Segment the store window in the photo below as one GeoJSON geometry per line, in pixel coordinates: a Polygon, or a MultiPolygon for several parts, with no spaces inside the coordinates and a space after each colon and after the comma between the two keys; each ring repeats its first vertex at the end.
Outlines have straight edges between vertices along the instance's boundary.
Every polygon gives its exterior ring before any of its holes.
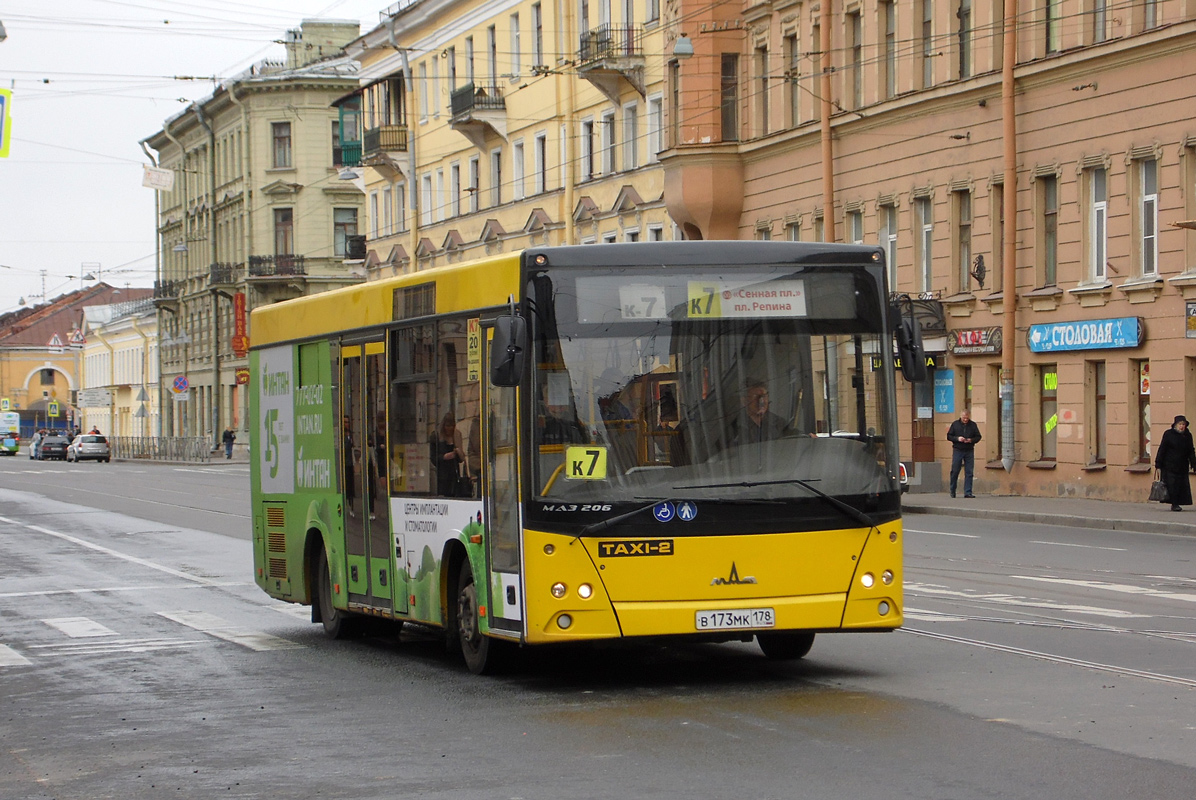
{"type": "Polygon", "coordinates": [[[1040,453],[1039,460],[1043,462],[1055,462],[1057,457],[1058,423],[1058,372],[1056,364],[1038,366],[1038,390],[1040,402],[1040,453]]]}

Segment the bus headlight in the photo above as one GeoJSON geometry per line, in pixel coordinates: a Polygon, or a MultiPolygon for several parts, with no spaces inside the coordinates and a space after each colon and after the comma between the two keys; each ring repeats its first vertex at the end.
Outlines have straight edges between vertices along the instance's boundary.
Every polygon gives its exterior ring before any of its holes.
{"type": "Polygon", "coordinates": [[[862,585],[866,588],[871,588],[874,584],[874,576],[870,573],[865,573],[861,578],[862,585]]]}
{"type": "Polygon", "coordinates": [[[587,599],[591,597],[593,592],[592,586],[589,584],[581,584],[578,588],[578,595],[583,599],[587,599]]]}
{"type": "Polygon", "coordinates": [[[560,599],[565,596],[567,589],[566,585],[560,582],[558,582],[553,584],[550,590],[554,598],[560,599]]]}
{"type": "Polygon", "coordinates": [[[890,585],[894,579],[894,573],[890,570],[885,570],[881,576],[882,583],[886,585],[890,585]]]}

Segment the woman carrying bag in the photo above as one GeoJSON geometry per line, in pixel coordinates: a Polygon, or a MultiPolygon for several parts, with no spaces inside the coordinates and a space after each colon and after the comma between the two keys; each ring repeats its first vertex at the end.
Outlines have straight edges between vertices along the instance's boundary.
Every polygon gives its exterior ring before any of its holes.
{"type": "Polygon", "coordinates": [[[1193,504],[1189,477],[1189,469],[1196,470],[1196,451],[1186,417],[1180,414],[1174,418],[1173,426],[1163,434],[1155,456],[1154,464],[1167,488],[1168,498],[1160,502],[1171,502],[1171,511],[1182,511],[1182,506],[1193,504]]]}

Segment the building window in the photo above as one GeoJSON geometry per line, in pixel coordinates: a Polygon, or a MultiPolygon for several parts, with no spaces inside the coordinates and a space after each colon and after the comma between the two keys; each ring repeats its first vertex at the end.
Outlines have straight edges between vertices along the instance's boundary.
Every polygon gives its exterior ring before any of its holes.
{"type": "Polygon", "coordinates": [[[786,240],[791,241],[801,241],[801,225],[800,221],[788,222],[785,227],[786,235],[786,240]]]}
{"type": "Polygon", "coordinates": [[[347,237],[357,235],[357,210],[353,208],[333,208],[334,222],[334,254],[339,257],[347,256],[347,237]]]}
{"type": "Polygon", "coordinates": [[[497,54],[497,47],[496,26],[492,25],[487,28],[487,61],[489,85],[497,85],[498,79],[497,54]]]}
{"type": "Polygon", "coordinates": [[[516,141],[513,145],[512,155],[513,189],[512,200],[522,200],[525,195],[525,162],[524,141],[516,141]]]}
{"type": "Polygon", "coordinates": [[[491,205],[496,207],[502,204],[502,169],[501,148],[491,151],[491,205]]]}
{"type": "Polygon", "coordinates": [[[430,93],[430,89],[426,62],[421,62],[418,67],[418,75],[420,88],[419,92],[420,96],[420,116],[421,120],[425,120],[429,117],[430,93]]]}
{"type": "Polygon", "coordinates": [[[461,211],[460,205],[461,181],[460,165],[456,163],[450,165],[450,184],[449,189],[450,215],[455,218],[460,215],[461,211]]]}
{"type": "Polygon", "coordinates": [[[1092,14],[1092,28],[1090,40],[1093,43],[1099,43],[1107,40],[1107,20],[1108,0],[1094,0],[1092,14]]]}
{"type": "Polygon", "coordinates": [[[879,244],[885,251],[886,265],[890,291],[897,291],[897,261],[898,221],[897,208],[893,205],[886,205],[879,208],[880,221],[879,244]]]}
{"type": "Polygon", "coordinates": [[[660,16],[660,0],[647,0],[647,15],[646,22],[650,23],[658,21],[660,16]]]}
{"type": "Polygon", "coordinates": [[[509,19],[510,27],[511,63],[511,72],[516,76],[520,73],[521,51],[521,39],[520,22],[519,13],[511,14],[509,19]]]}
{"type": "Polygon", "coordinates": [[[1061,47],[1062,5],[1063,0],[1042,0],[1044,4],[1045,28],[1045,48],[1047,53],[1054,53],[1059,51],[1061,47]]]}
{"type": "Polygon", "coordinates": [[[437,169],[436,176],[434,202],[433,208],[434,212],[434,220],[439,221],[444,220],[445,206],[445,178],[443,169],[437,169]]]}
{"type": "Polygon", "coordinates": [[[664,149],[662,145],[663,115],[663,105],[662,98],[658,95],[648,98],[647,103],[648,108],[647,131],[648,159],[652,162],[657,161],[659,152],[664,149]]]}
{"type": "Polygon", "coordinates": [[[586,119],[581,122],[580,149],[580,181],[592,180],[594,173],[594,124],[592,120],[586,119]]]}
{"type": "Polygon", "coordinates": [[[859,108],[864,104],[863,97],[863,47],[862,16],[858,10],[848,15],[847,24],[849,39],[851,66],[851,100],[853,108],[859,108]]]}
{"type": "Polygon", "coordinates": [[[918,246],[917,261],[919,268],[919,291],[928,292],[933,291],[933,215],[931,198],[927,197],[915,198],[916,221],[918,236],[917,242],[918,246]]]}
{"type": "Polygon", "coordinates": [[[1088,399],[1085,410],[1088,424],[1085,428],[1087,434],[1088,464],[1107,464],[1107,444],[1106,425],[1107,421],[1106,384],[1106,363],[1102,361],[1090,361],[1085,363],[1086,377],[1085,381],[1088,392],[1088,399]]]}
{"type": "Polygon", "coordinates": [[[681,98],[680,75],[680,66],[678,61],[672,60],[668,64],[669,78],[669,92],[671,101],[670,114],[670,146],[678,146],[681,142],[680,132],[681,128],[681,98]]]}
{"type": "Polygon", "coordinates": [[[615,114],[612,110],[604,113],[601,118],[602,154],[602,174],[610,174],[616,171],[617,161],[617,144],[615,122],[615,114]]]}
{"type": "Polygon", "coordinates": [[[785,60],[786,102],[786,121],[788,128],[796,127],[800,122],[800,57],[799,40],[797,34],[789,34],[783,38],[783,56],[785,60]]]}
{"type": "Polygon", "coordinates": [[[421,176],[420,191],[420,224],[423,226],[429,226],[433,223],[432,177],[429,173],[421,176]]]}
{"type": "Polygon", "coordinates": [[[534,190],[537,195],[546,191],[548,186],[547,169],[547,137],[545,133],[535,135],[534,144],[534,190]]]}
{"type": "Polygon", "coordinates": [[[543,28],[543,21],[541,4],[537,2],[532,5],[531,11],[532,15],[533,37],[533,63],[536,67],[544,65],[543,28]]]}
{"type": "Polygon", "coordinates": [[[291,123],[287,122],[272,123],[273,159],[273,168],[290,168],[292,164],[292,152],[291,123]]]}
{"type": "Polygon", "coordinates": [[[933,0],[921,0],[920,5],[920,44],[921,88],[925,89],[933,86],[933,66],[936,49],[933,34],[933,0]]]}
{"type": "Polygon", "coordinates": [[[769,227],[757,227],[756,232],[756,239],[762,241],[770,241],[772,238],[772,233],[770,225],[769,227]]]}
{"type": "Polygon", "coordinates": [[[391,235],[395,230],[393,226],[392,196],[391,187],[386,187],[381,191],[382,209],[382,223],[384,235],[391,235]]]}
{"type": "Polygon", "coordinates": [[[657,242],[663,241],[663,226],[659,225],[650,225],[648,228],[648,241],[657,242]]]}
{"type": "Polygon", "coordinates": [[[1037,366],[1040,407],[1040,461],[1055,461],[1057,456],[1058,422],[1058,372],[1055,364],[1037,366]]]}
{"type": "Polygon", "coordinates": [[[721,103],[720,107],[721,119],[721,140],[725,142],[730,141],[738,141],[738,54],[724,53],[721,57],[721,74],[720,85],[721,103]]]}
{"type": "Polygon", "coordinates": [[[993,243],[991,279],[990,286],[994,293],[1002,291],[1004,271],[1004,247],[1005,235],[1004,222],[1005,218],[1003,184],[992,184],[990,192],[990,202],[989,215],[991,230],[991,239],[993,243]]]}
{"type": "Polygon", "coordinates": [[[1136,435],[1133,440],[1136,447],[1136,453],[1132,461],[1136,463],[1151,463],[1151,453],[1150,399],[1151,395],[1150,378],[1150,360],[1135,360],[1130,362],[1132,367],[1131,380],[1135,379],[1134,392],[1137,401],[1138,419],[1136,435]]]}
{"type": "Polygon", "coordinates": [[[1058,230],[1058,188],[1057,179],[1053,176],[1041,176],[1036,179],[1036,195],[1039,211],[1037,223],[1037,241],[1039,254],[1038,261],[1038,287],[1054,287],[1057,282],[1058,230]]]}
{"type": "Polygon", "coordinates": [[[276,208],[273,213],[274,225],[275,255],[289,255],[294,253],[294,231],[293,208],[276,208]]]}
{"type": "Polygon", "coordinates": [[[757,47],[755,53],[755,65],[758,78],[757,99],[756,105],[757,109],[757,129],[762,137],[770,132],[769,81],[769,55],[767,47],[757,47]]]}
{"type": "Polygon", "coordinates": [[[382,234],[380,226],[379,211],[379,197],[377,192],[372,192],[369,197],[370,230],[372,238],[379,238],[382,234]]]}
{"type": "Polygon", "coordinates": [[[45,386],[53,386],[55,383],[55,370],[48,368],[44,368],[39,371],[39,375],[40,385],[45,386]]]}
{"type": "Polygon", "coordinates": [[[813,240],[817,242],[821,242],[825,241],[825,227],[823,215],[821,211],[817,211],[813,220],[813,240]]]}
{"type": "Polygon", "coordinates": [[[972,226],[972,202],[971,191],[952,192],[955,238],[954,243],[957,285],[960,292],[971,292],[972,226]]]}
{"type": "Polygon", "coordinates": [[[623,168],[628,171],[636,169],[638,165],[638,105],[634,102],[623,107],[624,144],[623,149],[623,168]]]}
{"type": "Polygon", "coordinates": [[[1139,175],[1140,201],[1138,205],[1140,238],[1141,243],[1139,256],[1142,277],[1156,276],[1158,269],[1158,162],[1153,159],[1146,159],[1137,162],[1139,175]]]}
{"type": "Polygon", "coordinates": [[[1103,168],[1094,168],[1087,172],[1087,178],[1089,199],[1088,242],[1088,277],[1090,282],[1102,283],[1106,280],[1107,246],[1107,170],[1103,168]]]}
{"type": "Polygon", "coordinates": [[[407,204],[405,184],[396,184],[393,188],[393,192],[395,208],[395,226],[398,231],[407,231],[407,226],[406,217],[405,213],[407,204]]]}
{"type": "Polygon", "coordinates": [[[958,22],[957,34],[958,56],[958,77],[963,80],[971,76],[972,38],[972,0],[958,0],[956,15],[958,22]]]}
{"type": "Polygon", "coordinates": [[[1158,26],[1158,0],[1143,0],[1143,25],[1144,29],[1150,29],[1158,26]]]}
{"type": "Polygon", "coordinates": [[[469,195],[469,208],[471,213],[479,211],[480,179],[480,162],[479,157],[475,156],[470,158],[469,165],[469,185],[466,190],[469,195]]]}
{"type": "Polygon", "coordinates": [[[472,36],[465,37],[465,55],[466,61],[467,83],[472,84],[476,84],[475,56],[474,41],[472,36]]]}
{"type": "Polygon", "coordinates": [[[450,93],[458,88],[455,46],[449,46],[445,51],[448,68],[448,85],[450,93]]]}
{"type": "Polygon", "coordinates": [[[896,96],[897,61],[896,38],[896,2],[892,0],[881,0],[879,7],[881,17],[880,25],[883,36],[882,40],[880,66],[881,71],[880,82],[886,99],[896,96]]]}
{"type": "Polygon", "coordinates": [[[849,243],[854,244],[864,244],[863,216],[863,212],[859,210],[847,211],[847,231],[849,243]]]}
{"type": "Polygon", "coordinates": [[[624,241],[629,243],[640,242],[640,233],[638,229],[630,229],[624,231],[624,241]]]}
{"type": "MultiPolygon", "coordinates": [[[[339,120],[331,120],[331,127],[333,166],[339,167],[343,165],[343,158],[340,132],[341,124],[339,120]]],[[[227,173],[227,166],[224,171],[227,173]]]]}

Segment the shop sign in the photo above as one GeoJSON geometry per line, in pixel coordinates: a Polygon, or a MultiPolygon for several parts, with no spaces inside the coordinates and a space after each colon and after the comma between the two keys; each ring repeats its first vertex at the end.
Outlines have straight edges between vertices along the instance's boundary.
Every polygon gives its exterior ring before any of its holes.
{"type": "Polygon", "coordinates": [[[947,343],[948,351],[956,356],[969,355],[993,355],[1002,353],[1003,332],[1000,326],[971,329],[955,329],[948,332],[947,343]]]}
{"type": "Polygon", "coordinates": [[[235,357],[244,359],[249,348],[249,340],[247,334],[247,321],[246,296],[244,292],[238,292],[233,295],[234,317],[234,333],[231,339],[231,346],[235,357]]]}
{"type": "Polygon", "coordinates": [[[1196,300],[1188,300],[1186,303],[1186,328],[1185,337],[1191,339],[1196,338],[1196,300]]]}
{"type": "MultiPolygon", "coordinates": [[[[924,359],[927,367],[933,369],[939,369],[944,367],[946,363],[945,356],[941,355],[927,354],[924,359]]],[[[876,371],[883,368],[883,360],[881,355],[873,355],[871,358],[872,371],[876,371]]],[[[895,370],[900,371],[901,367],[901,358],[895,354],[893,357],[895,370]]]]}
{"type": "Polygon", "coordinates": [[[955,371],[951,369],[937,370],[934,374],[934,409],[936,413],[950,413],[954,411],[955,405],[955,371]]]}
{"type": "Polygon", "coordinates": [[[1030,351],[1037,353],[1083,350],[1124,348],[1135,348],[1143,343],[1145,335],[1143,319],[1136,317],[1043,324],[1030,326],[1027,336],[1030,351]]]}
{"type": "Polygon", "coordinates": [[[250,381],[250,372],[248,368],[237,368],[235,371],[236,385],[247,385],[250,381]]]}

